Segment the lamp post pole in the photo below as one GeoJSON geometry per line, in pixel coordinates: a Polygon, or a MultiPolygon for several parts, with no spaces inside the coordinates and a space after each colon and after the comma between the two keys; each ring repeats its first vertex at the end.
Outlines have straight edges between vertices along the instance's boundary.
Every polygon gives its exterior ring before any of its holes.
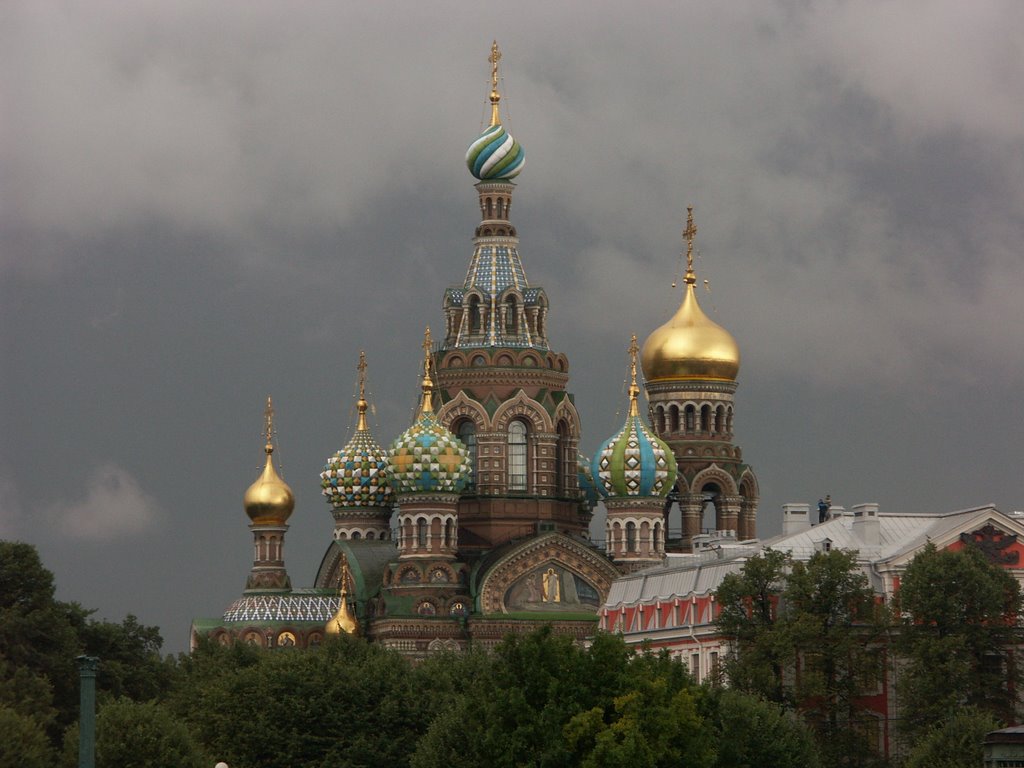
{"type": "Polygon", "coordinates": [[[77,657],[80,679],[80,699],[79,768],[95,768],[96,718],[95,706],[96,696],[96,680],[99,658],[84,655],[77,657]]]}

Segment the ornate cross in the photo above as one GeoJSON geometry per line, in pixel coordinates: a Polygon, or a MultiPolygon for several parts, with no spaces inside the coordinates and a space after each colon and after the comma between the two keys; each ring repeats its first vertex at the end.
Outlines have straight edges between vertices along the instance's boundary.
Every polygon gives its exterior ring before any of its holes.
{"type": "Polygon", "coordinates": [[[694,222],[693,215],[693,205],[687,207],[688,212],[686,229],[684,230],[683,235],[687,243],[687,274],[693,274],[693,241],[697,232],[697,228],[694,222]]]}

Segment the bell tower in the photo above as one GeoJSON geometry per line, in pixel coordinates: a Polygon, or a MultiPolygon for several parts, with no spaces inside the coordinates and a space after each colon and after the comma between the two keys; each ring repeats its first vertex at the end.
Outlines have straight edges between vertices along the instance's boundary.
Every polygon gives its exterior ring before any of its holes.
{"type": "Polygon", "coordinates": [[[704,507],[710,503],[715,509],[715,530],[733,532],[740,541],[756,537],[756,517],[759,495],[757,480],[751,468],[743,462],[742,451],[733,439],[734,399],[740,362],[739,348],[730,333],[709,318],[700,307],[695,286],[697,281],[693,263],[693,244],[697,230],[690,205],[684,232],[687,265],[681,305],[671,319],[649,335],[642,348],[642,363],[652,425],[657,435],[671,447],[678,469],[676,493],[682,514],[682,545],[685,550],[691,549],[693,537],[700,533],[704,507]]]}

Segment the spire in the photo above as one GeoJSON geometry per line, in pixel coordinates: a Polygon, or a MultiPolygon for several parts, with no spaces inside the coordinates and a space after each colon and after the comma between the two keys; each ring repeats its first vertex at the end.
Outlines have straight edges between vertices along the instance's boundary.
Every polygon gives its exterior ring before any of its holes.
{"type": "Polygon", "coordinates": [[[347,582],[349,575],[349,569],[346,555],[342,553],[339,598],[339,607],[337,611],[327,624],[325,628],[328,634],[354,634],[358,627],[357,621],[350,613],[347,601],[347,582]]]}
{"type": "Polygon", "coordinates": [[[631,342],[628,350],[630,357],[630,370],[631,382],[629,387],[630,407],[629,415],[632,417],[639,415],[638,402],[639,388],[637,384],[637,357],[639,352],[639,348],[637,344],[637,338],[634,333],[631,337],[631,342]]]}
{"type": "Polygon", "coordinates": [[[368,404],[365,398],[366,361],[365,352],[360,349],[359,358],[359,362],[357,366],[358,374],[358,379],[359,395],[357,403],[358,414],[357,431],[366,431],[367,427],[365,415],[368,407],[368,404]]]}
{"type": "Polygon", "coordinates": [[[425,330],[424,340],[422,346],[424,353],[424,361],[422,385],[422,393],[421,414],[429,414],[433,412],[432,397],[433,384],[430,373],[431,363],[431,352],[432,344],[430,330],[428,325],[425,330]]]}
{"type": "Polygon", "coordinates": [[[274,413],[271,396],[268,395],[264,414],[265,430],[265,452],[268,456],[273,453],[274,447],[272,442],[273,436],[273,421],[274,413]]]}
{"type": "Polygon", "coordinates": [[[696,283],[696,278],[693,266],[693,241],[697,232],[697,228],[694,222],[693,213],[693,205],[687,206],[687,226],[683,233],[687,246],[686,254],[687,264],[687,270],[684,280],[687,284],[692,285],[696,283]]]}
{"type": "Polygon", "coordinates": [[[490,95],[491,109],[491,119],[490,126],[500,125],[499,105],[501,97],[497,89],[498,85],[498,63],[502,57],[496,40],[492,42],[491,52],[488,60],[491,64],[491,91],[490,95]]]}

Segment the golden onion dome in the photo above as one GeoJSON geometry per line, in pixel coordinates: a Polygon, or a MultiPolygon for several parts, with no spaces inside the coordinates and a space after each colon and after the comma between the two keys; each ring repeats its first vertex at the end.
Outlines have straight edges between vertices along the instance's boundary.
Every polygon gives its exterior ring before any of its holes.
{"type": "Polygon", "coordinates": [[[698,305],[694,283],[688,280],[682,305],[669,321],[651,333],[644,343],[642,353],[642,368],[647,382],[681,379],[703,379],[736,380],[740,364],[740,353],[737,343],[730,333],[709,318],[698,305]]]}
{"type": "Polygon", "coordinates": [[[666,323],[652,332],[644,342],[641,362],[646,382],[694,379],[735,380],[739,371],[740,359],[739,348],[731,334],[708,317],[699,306],[695,290],[696,278],[693,268],[693,241],[697,230],[693,218],[693,207],[688,206],[687,228],[683,233],[686,243],[687,268],[683,301],[674,316],[666,323]]]}
{"type": "Polygon", "coordinates": [[[358,629],[358,622],[348,608],[346,585],[349,573],[347,557],[342,555],[339,596],[339,608],[325,626],[325,631],[328,635],[355,634],[358,629]]]}
{"type": "Polygon", "coordinates": [[[244,505],[246,513],[252,522],[257,525],[283,525],[293,512],[295,502],[293,492],[286,482],[279,476],[274,466],[272,456],[274,449],[271,439],[273,413],[271,400],[268,396],[266,415],[267,439],[265,446],[266,459],[264,469],[260,476],[246,491],[244,497],[244,505]]]}

